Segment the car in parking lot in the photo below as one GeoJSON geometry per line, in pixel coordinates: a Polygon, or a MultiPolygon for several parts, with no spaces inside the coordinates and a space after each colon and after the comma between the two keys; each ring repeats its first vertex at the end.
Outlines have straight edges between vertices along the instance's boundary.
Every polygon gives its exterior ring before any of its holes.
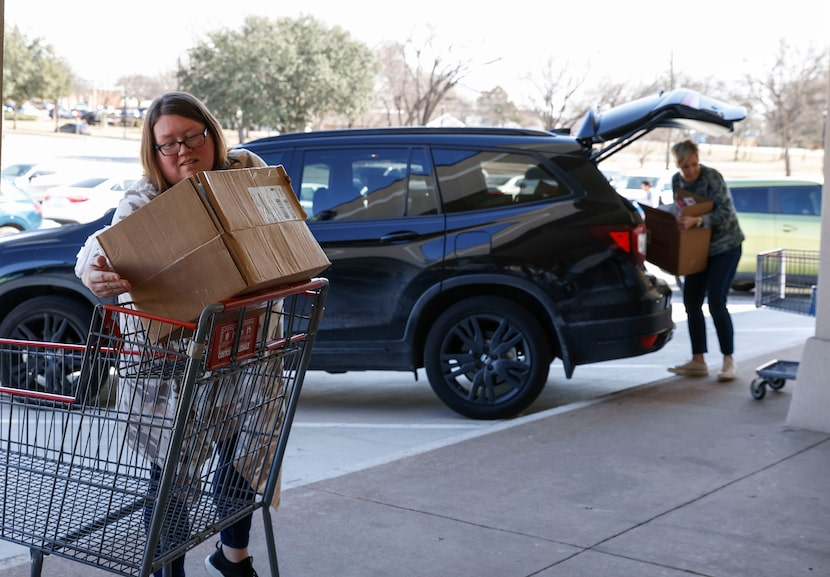
{"type": "Polygon", "coordinates": [[[606,178],[612,186],[616,188],[618,183],[623,176],[623,172],[619,169],[613,168],[600,167],[601,171],[606,178]]]}
{"type": "MultiPolygon", "coordinates": [[[[34,163],[13,163],[15,164],[5,165],[0,172],[0,177],[14,181],[21,179],[28,181],[36,177],[41,174],[54,172],[54,170],[46,169],[41,165],[34,163]]],[[[15,183],[19,186],[18,182],[15,183]]]]}
{"type": "Polygon", "coordinates": [[[140,172],[140,165],[135,163],[128,166],[114,165],[114,163],[91,160],[78,160],[67,158],[58,158],[35,163],[23,163],[10,165],[4,168],[3,178],[12,178],[17,186],[22,189],[35,201],[42,203],[49,192],[56,187],[63,186],[94,176],[130,176],[140,172]],[[19,172],[19,176],[12,175],[19,172]]]}
{"type": "Polygon", "coordinates": [[[75,122],[63,124],[59,127],[58,132],[62,133],[82,135],[90,135],[91,133],[89,125],[85,122],[75,122]]]}
{"type": "MultiPolygon", "coordinates": [[[[331,284],[325,313],[311,358],[310,369],[337,372],[369,370],[425,371],[431,388],[448,407],[472,419],[508,418],[522,412],[542,393],[553,359],[561,359],[567,379],[579,365],[642,355],[661,349],[673,334],[670,286],[644,268],[647,231],[639,208],[616,193],[596,163],[656,127],[699,128],[704,124],[729,131],[746,111],[684,89],[641,99],[602,115],[592,110],[573,136],[533,130],[472,128],[388,128],[286,134],[242,144],[272,165],[283,164],[298,195],[305,192],[309,227],[333,264],[325,273],[331,284]],[[523,178],[525,187],[514,195],[487,186],[486,176],[497,173],[523,178]]],[[[93,301],[72,272],[75,254],[86,237],[105,221],[70,226],[71,236],[52,231],[43,232],[48,244],[32,236],[22,242],[0,242],[0,319],[0,336],[33,322],[28,332],[39,339],[60,324],[82,333],[93,301]],[[49,305],[49,322],[35,313],[45,306],[31,303],[32,296],[71,299],[74,307],[49,305]],[[38,267],[34,246],[40,243],[53,265],[38,267]],[[75,311],[71,324],[60,321],[64,310],[75,311]]]]}
{"type": "Polygon", "coordinates": [[[99,112],[99,119],[110,125],[126,127],[136,127],[140,126],[144,116],[144,111],[136,108],[114,108],[105,110],[99,112]]]}
{"type": "Polygon", "coordinates": [[[755,277],[758,253],[780,248],[794,250],[819,250],[821,237],[822,181],[793,178],[760,179],[756,178],[726,179],[741,227],[746,237],[733,286],[737,290],[751,290],[755,285],[755,277]]]}
{"type": "MultiPolygon", "coordinates": [[[[95,306],[102,301],[93,295],[74,274],[75,255],[89,234],[111,222],[113,210],[95,221],[81,225],[69,225],[21,233],[12,236],[0,237],[0,337],[31,341],[84,345],[86,341],[95,306]]],[[[62,386],[68,380],[64,378],[80,371],[80,358],[76,355],[45,355],[32,362],[23,354],[15,354],[12,347],[6,347],[6,351],[0,355],[0,384],[60,394],[72,394],[62,386]]]]}
{"type": "Polygon", "coordinates": [[[615,181],[615,187],[622,196],[647,206],[655,207],[673,204],[673,193],[671,185],[671,173],[631,172],[617,177],[615,181]],[[642,185],[645,180],[651,183],[651,189],[647,194],[642,185]]]}
{"type": "Polygon", "coordinates": [[[84,344],[95,304],[102,302],[90,292],[74,274],[75,256],[89,235],[110,223],[113,210],[93,222],[38,230],[0,238],[0,337],[71,344],[84,344]]]}
{"type": "MultiPolygon", "coordinates": [[[[58,108],[58,117],[62,119],[71,119],[79,115],[76,111],[72,110],[62,107],[58,108]]],[[[51,108],[49,111],[49,116],[51,119],[55,119],[55,108],[51,108]]]]}
{"type": "Polygon", "coordinates": [[[127,177],[119,176],[91,176],[76,181],[69,184],[56,186],[49,189],[43,199],[42,206],[43,217],[61,224],[72,223],[81,223],[95,220],[112,208],[116,207],[126,190],[137,180],[138,176],[127,177]]]}
{"type": "Polygon", "coordinates": [[[11,181],[4,179],[0,183],[0,237],[28,230],[34,230],[40,227],[42,223],[41,206],[11,181]]]}
{"type": "Polygon", "coordinates": [[[59,169],[55,165],[31,162],[26,162],[22,163],[16,163],[5,166],[0,171],[0,176],[5,180],[10,180],[19,188],[23,190],[33,199],[38,202],[42,200],[42,193],[46,187],[50,186],[50,179],[54,178],[59,169]]]}

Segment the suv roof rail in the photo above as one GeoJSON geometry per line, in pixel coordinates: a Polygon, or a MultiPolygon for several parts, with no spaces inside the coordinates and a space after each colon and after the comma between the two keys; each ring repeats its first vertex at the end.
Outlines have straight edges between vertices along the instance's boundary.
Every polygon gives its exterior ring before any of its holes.
{"type": "Polygon", "coordinates": [[[555,136],[555,133],[537,129],[523,128],[489,127],[441,127],[408,126],[404,127],[384,127],[325,130],[306,132],[292,132],[264,138],[259,140],[264,141],[276,139],[282,140],[298,138],[306,138],[310,135],[317,137],[331,137],[377,135],[402,134],[444,134],[513,135],[536,136],[555,136]]]}

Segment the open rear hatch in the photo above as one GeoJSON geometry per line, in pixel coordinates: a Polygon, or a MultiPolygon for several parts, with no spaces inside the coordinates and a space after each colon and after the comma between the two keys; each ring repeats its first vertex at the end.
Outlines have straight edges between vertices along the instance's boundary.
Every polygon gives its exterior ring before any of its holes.
{"type": "Polygon", "coordinates": [[[722,135],[734,131],[734,123],[746,118],[746,109],[741,106],[731,105],[688,89],[683,88],[648,96],[602,112],[597,109],[590,110],[584,118],[575,136],[582,146],[592,150],[591,159],[597,164],[657,128],[677,128],[715,135],[722,135]]]}

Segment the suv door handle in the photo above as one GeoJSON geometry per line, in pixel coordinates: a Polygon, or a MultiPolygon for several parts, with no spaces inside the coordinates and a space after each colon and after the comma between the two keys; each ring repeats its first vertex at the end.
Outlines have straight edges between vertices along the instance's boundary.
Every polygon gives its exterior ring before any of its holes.
{"type": "Polygon", "coordinates": [[[417,239],[420,235],[414,231],[398,231],[383,235],[380,238],[381,243],[388,244],[393,244],[411,241],[417,239]]]}

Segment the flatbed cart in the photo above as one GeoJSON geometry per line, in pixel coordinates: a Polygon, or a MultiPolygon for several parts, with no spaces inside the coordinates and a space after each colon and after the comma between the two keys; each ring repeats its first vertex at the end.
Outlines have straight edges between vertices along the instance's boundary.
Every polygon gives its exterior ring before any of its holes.
{"type": "Polygon", "coordinates": [[[0,539],[30,548],[32,577],[40,576],[45,555],[56,555],[123,576],[149,577],[157,569],[170,576],[172,561],[246,515],[262,511],[271,576],[278,577],[279,569],[269,508],[278,489],[282,461],[328,289],[328,280],[320,278],[296,285],[206,306],[197,322],[187,323],[144,314],[128,306],[98,305],[85,346],[0,338],[0,539]],[[254,488],[213,489],[212,481],[232,475],[231,468],[254,488]],[[101,400],[104,381],[117,379],[118,398],[101,400]],[[167,394],[171,400],[150,396],[167,394]]]}
{"type": "MultiPolygon", "coordinates": [[[[780,248],[758,254],[757,259],[755,289],[755,303],[758,308],[768,308],[815,316],[816,294],[820,256],[819,251],[786,249],[780,248]]],[[[767,387],[777,391],[784,387],[787,380],[796,380],[799,365],[797,361],[775,359],[764,364],[756,369],[757,377],[751,382],[750,391],[753,398],[760,400],[764,398],[767,387]]]]}

